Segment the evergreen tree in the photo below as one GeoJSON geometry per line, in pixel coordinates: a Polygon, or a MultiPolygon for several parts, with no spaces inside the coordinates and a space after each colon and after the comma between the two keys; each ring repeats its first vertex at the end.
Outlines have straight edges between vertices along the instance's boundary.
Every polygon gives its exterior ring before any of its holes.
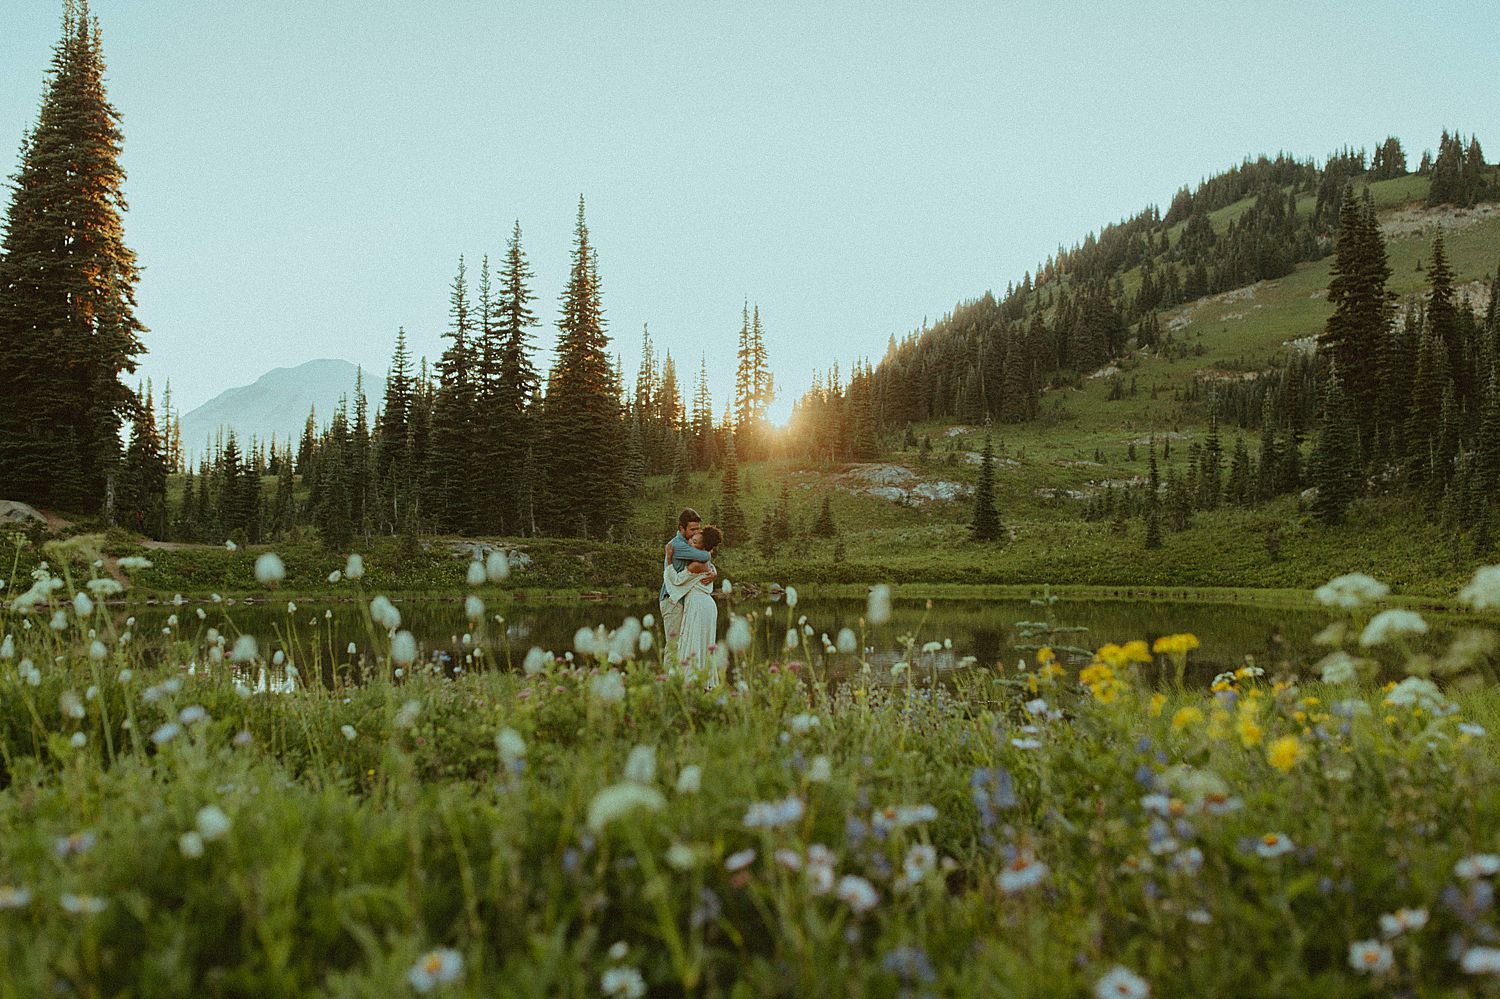
{"type": "Polygon", "coordinates": [[[156,423],[151,389],[148,384],[143,403],[136,415],[120,478],[116,507],[121,522],[130,529],[159,540],[167,536],[167,501],[166,497],[168,469],[156,423]]]}
{"type": "Polygon", "coordinates": [[[784,481],[781,486],[777,503],[774,508],[771,524],[773,532],[778,541],[786,541],[791,539],[792,531],[789,492],[789,487],[784,481]]]}
{"type": "Polygon", "coordinates": [[[623,511],[622,433],[619,390],[609,359],[594,258],[584,214],[584,200],[579,198],[571,276],[563,297],[556,359],[550,374],[542,410],[540,458],[545,469],[547,506],[544,527],[549,533],[605,537],[618,523],[623,511]]]}
{"type": "Polygon", "coordinates": [[[739,485],[738,462],[734,434],[730,432],[725,434],[721,475],[721,492],[718,507],[718,525],[724,535],[726,545],[743,544],[748,540],[748,522],[745,514],[739,503],[739,485]]]}
{"type": "Polygon", "coordinates": [[[823,497],[818,516],[812,527],[812,532],[816,537],[823,538],[836,536],[838,532],[832,511],[830,495],[825,493],[823,497]]]}
{"type": "Polygon", "coordinates": [[[1206,443],[1200,457],[1196,496],[1196,506],[1206,510],[1213,510],[1219,506],[1223,491],[1222,477],[1223,471],[1222,443],[1220,439],[1217,414],[1211,411],[1206,443]]]}
{"type": "Polygon", "coordinates": [[[9,401],[0,405],[0,482],[10,498],[76,510],[101,510],[119,459],[121,425],[141,404],[120,376],[135,371],[145,329],[135,316],[135,292],[139,271],[134,253],[124,244],[120,117],[106,97],[101,34],[85,0],[65,0],[61,40],[56,46],[37,121],[23,141],[0,242],[0,398],[9,401]]]}
{"type": "Polygon", "coordinates": [[[1145,528],[1144,543],[1146,549],[1153,550],[1162,547],[1163,541],[1161,533],[1160,512],[1160,490],[1161,482],[1153,437],[1148,448],[1148,477],[1144,513],[1145,528]]]}
{"type": "Polygon", "coordinates": [[[375,493],[378,498],[378,511],[374,519],[376,529],[386,534],[394,534],[402,524],[406,506],[411,501],[413,465],[411,460],[409,439],[414,395],[414,384],[404,328],[399,328],[391,363],[387,373],[384,399],[374,445],[375,493]]]}
{"type": "Polygon", "coordinates": [[[981,542],[989,542],[1001,540],[1002,528],[996,505],[996,494],[994,452],[991,438],[987,433],[975,490],[974,512],[970,527],[971,539],[981,542]]]}
{"type": "Polygon", "coordinates": [[[537,485],[534,449],[540,393],[539,377],[535,364],[531,330],[541,322],[532,307],[531,270],[521,246],[521,231],[518,220],[513,227],[501,276],[500,311],[500,333],[503,343],[499,389],[496,401],[496,436],[497,446],[495,475],[502,530],[523,534],[536,532],[533,505],[537,485]]]}
{"type": "Polygon", "coordinates": [[[1312,472],[1318,492],[1312,508],[1314,516],[1324,524],[1333,525],[1343,522],[1348,507],[1360,492],[1360,470],[1358,433],[1343,390],[1340,371],[1335,367],[1329,377],[1324,406],[1325,414],[1315,441],[1312,472]]]}
{"type": "Polygon", "coordinates": [[[1254,499],[1256,487],[1255,472],[1249,452],[1243,437],[1237,435],[1230,463],[1228,478],[1226,484],[1226,499],[1232,504],[1242,507],[1251,505],[1254,499]]]}
{"type": "Polygon", "coordinates": [[[461,255],[450,293],[450,326],[444,335],[449,341],[438,363],[439,383],[432,418],[432,439],[425,473],[425,490],[432,507],[431,514],[438,531],[466,533],[476,530],[478,513],[476,456],[483,450],[475,438],[478,374],[474,318],[469,303],[465,263],[461,255]]]}

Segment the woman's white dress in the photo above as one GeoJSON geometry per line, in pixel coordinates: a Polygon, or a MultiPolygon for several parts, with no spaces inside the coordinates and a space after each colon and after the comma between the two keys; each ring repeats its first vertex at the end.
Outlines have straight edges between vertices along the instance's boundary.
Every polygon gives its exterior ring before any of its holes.
{"type": "Polygon", "coordinates": [[[718,678],[712,655],[717,633],[717,605],[712,596],[712,579],[701,574],[692,574],[684,570],[674,570],[668,562],[663,569],[663,580],[671,599],[682,599],[684,608],[683,622],[677,645],[677,660],[686,679],[701,678],[708,687],[717,686],[718,678]]]}

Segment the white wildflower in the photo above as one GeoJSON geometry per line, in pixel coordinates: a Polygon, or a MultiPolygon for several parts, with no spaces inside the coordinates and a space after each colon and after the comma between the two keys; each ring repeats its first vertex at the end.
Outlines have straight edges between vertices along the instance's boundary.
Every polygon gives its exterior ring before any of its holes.
{"type": "Polygon", "coordinates": [[[1500,855],[1488,853],[1469,855],[1457,862],[1454,869],[1455,876],[1465,880],[1473,880],[1483,877],[1491,877],[1500,872],[1500,855]]]}
{"type": "Polygon", "coordinates": [[[400,666],[411,666],[417,658],[417,643],[411,632],[403,630],[396,633],[391,642],[390,657],[392,662],[400,666]]]}
{"type": "Polygon", "coordinates": [[[491,551],[485,561],[485,571],[489,582],[503,582],[509,578],[511,569],[508,557],[504,551],[496,549],[491,551]]]}
{"type": "Polygon", "coordinates": [[[834,894],[856,914],[861,914],[875,907],[879,902],[879,894],[871,883],[865,878],[855,875],[847,875],[839,879],[834,894]]]}
{"type": "Polygon", "coordinates": [[[784,644],[785,650],[793,650],[798,647],[800,640],[798,630],[794,627],[787,629],[785,636],[784,644]]]}
{"type": "Polygon", "coordinates": [[[677,794],[695,794],[699,792],[701,787],[702,769],[700,765],[690,764],[680,770],[675,787],[677,794]]]}
{"type": "Polygon", "coordinates": [[[232,552],[237,551],[238,545],[231,539],[226,539],[225,543],[224,543],[226,550],[232,552]]]}
{"type": "Polygon", "coordinates": [[[467,569],[467,584],[472,587],[482,586],[486,581],[486,577],[484,564],[477,559],[471,561],[467,569]]]}
{"type": "Polygon", "coordinates": [[[1428,626],[1424,619],[1416,612],[1403,609],[1388,609],[1380,612],[1371,619],[1360,636],[1359,643],[1363,648],[1384,643],[1394,638],[1428,633],[1428,626]]]}
{"type": "Polygon", "coordinates": [[[286,571],[283,561],[277,553],[270,552],[259,555],[254,566],[255,579],[263,586],[274,587],[278,585],[285,579],[286,571]]]}
{"type": "Polygon", "coordinates": [[[736,614],[732,619],[726,638],[726,643],[730,651],[738,655],[742,655],[750,649],[753,639],[753,634],[747,619],[736,614]]]}
{"type": "Polygon", "coordinates": [[[92,660],[98,661],[102,661],[108,658],[109,653],[108,649],[102,641],[95,639],[90,646],[89,655],[92,660]]]}
{"type": "Polygon", "coordinates": [[[519,760],[524,759],[527,753],[527,746],[522,736],[512,728],[507,726],[500,729],[495,738],[495,743],[500,759],[507,764],[512,764],[519,760]]]}
{"type": "Polygon", "coordinates": [[[158,746],[164,745],[180,735],[182,730],[180,725],[174,722],[168,722],[157,728],[149,738],[158,746]]]}
{"type": "Polygon", "coordinates": [[[698,855],[696,850],[680,842],[674,842],[668,849],[665,856],[666,863],[676,871],[687,871],[696,866],[698,861],[698,855]]]}
{"type": "Polygon", "coordinates": [[[385,595],[377,595],[370,603],[370,612],[375,623],[388,632],[394,631],[400,627],[401,621],[401,615],[399,611],[385,595]]]}
{"type": "Polygon", "coordinates": [[[1351,968],[1358,972],[1370,974],[1381,974],[1392,968],[1394,956],[1391,946],[1373,939],[1350,943],[1348,951],[1348,962],[1351,968]]]}
{"type": "Polygon", "coordinates": [[[600,980],[600,987],[603,994],[612,999],[639,999],[646,994],[646,985],[641,973],[637,968],[628,966],[611,967],[603,973],[600,980]]]}
{"type": "Polygon", "coordinates": [[[853,654],[859,650],[859,641],[857,636],[851,628],[845,627],[839,631],[836,641],[837,651],[842,654],[853,654]]]}
{"type": "Polygon", "coordinates": [[[1500,975],[1500,948],[1484,946],[1475,946],[1467,949],[1460,958],[1460,967],[1466,974],[1479,974],[1500,975]]]}
{"type": "Polygon", "coordinates": [[[331,584],[337,584],[342,578],[342,572],[339,570],[334,570],[327,575],[327,582],[331,584]]]}
{"type": "Polygon", "coordinates": [[[550,661],[550,657],[541,649],[533,646],[528,652],[523,661],[524,672],[529,675],[539,674],[545,671],[550,661]]]}
{"type": "Polygon", "coordinates": [[[658,812],[665,808],[666,802],[664,795],[656,788],[633,782],[625,782],[604,788],[595,795],[588,808],[587,824],[591,830],[597,834],[610,824],[637,810],[658,812]]]}
{"type": "Polygon", "coordinates": [[[608,704],[617,704],[623,702],[627,693],[622,675],[616,670],[611,669],[605,673],[594,676],[590,682],[590,691],[593,696],[602,702],[608,704]]]}
{"type": "Polygon", "coordinates": [[[77,617],[84,619],[91,617],[94,612],[95,608],[94,602],[87,593],[81,592],[77,592],[73,599],[73,606],[77,617]]]}
{"type": "Polygon", "coordinates": [[[353,742],[357,737],[357,730],[351,725],[345,724],[340,727],[340,731],[347,741],[353,742]]]}
{"type": "Polygon", "coordinates": [[[236,639],[231,656],[231,660],[236,663],[249,663],[255,661],[258,657],[258,645],[254,636],[247,634],[242,634],[236,639]]]}
{"type": "Polygon", "coordinates": [[[73,914],[94,915],[104,911],[107,906],[107,901],[99,896],[83,895],[68,892],[62,894],[59,899],[59,904],[66,912],[73,914]]]}
{"type": "Polygon", "coordinates": [[[1334,650],[1312,667],[1319,672],[1324,682],[1332,684],[1354,683],[1358,676],[1358,668],[1361,662],[1342,650],[1334,650]]]}
{"type": "Polygon", "coordinates": [[[1149,984],[1140,976],[1122,965],[1117,965],[1096,982],[1094,992],[1096,999],[1146,999],[1150,994],[1149,984]]]}
{"type": "Polygon", "coordinates": [[[866,619],[870,625],[883,625],[889,621],[892,613],[891,588],[885,584],[877,584],[870,589],[867,601],[866,619]]]}
{"type": "Polygon", "coordinates": [[[1356,608],[1387,597],[1390,591],[1388,586],[1365,574],[1352,573],[1336,577],[1314,591],[1314,596],[1317,601],[1325,606],[1344,608],[1356,608]]]}
{"type": "Polygon", "coordinates": [[[1268,859],[1279,857],[1295,849],[1293,841],[1283,833],[1265,833],[1256,843],[1255,851],[1260,857],[1268,859]]]}
{"type": "Polygon", "coordinates": [[[790,608],[795,608],[798,603],[798,592],[794,586],[787,586],[785,590],[785,599],[786,605],[790,608]]]}
{"type": "Polygon", "coordinates": [[[198,811],[195,818],[195,827],[205,842],[212,842],[220,839],[228,833],[232,824],[228,815],[217,805],[211,804],[205,806],[198,811]]]}
{"type": "Polygon", "coordinates": [[[818,783],[827,783],[832,779],[831,759],[825,755],[819,755],[814,757],[808,768],[807,775],[808,781],[818,783]]]}
{"type": "Polygon", "coordinates": [[[365,573],[365,568],[362,555],[355,553],[350,553],[346,560],[346,565],[343,571],[343,576],[349,580],[354,581],[360,580],[365,573]]]}
{"type": "Polygon", "coordinates": [[[744,869],[754,862],[757,855],[755,848],[747,848],[726,857],[724,865],[727,872],[733,873],[744,869]]]}
{"type": "Polygon", "coordinates": [[[89,580],[85,585],[90,594],[94,597],[103,600],[116,596],[124,592],[124,586],[109,576],[89,580]]]}
{"type": "Polygon", "coordinates": [[[478,621],[482,619],[486,610],[485,605],[482,599],[476,595],[472,595],[466,596],[465,605],[465,614],[467,619],[471,621],[478,621]]]}
{"type": "Polygon", "coordinates": [[[1460,591],[1459,601],[1475,610],[1485,610],[1500,607],[1500,565],[1480,566],[1475,572],[1470,583],[1460,591]]]}
{"type": "Polygon", "coordinates": [[[748,808],[742,823],[747,828],[774,828],[794,824],[802,819],[805,813],[805,806],[802,800],[793,794],[782,801],[762,802],[754,802],[748,808]]]}
{"type": "Polygon", "coordinates": [[[188,859],[197,859],[203,857],[205,850],[204,840],[199,832],[193,830],[182,834],[179,838],[178,843],[181,854],[188,859]]]}
{"type": "Polygon", "coordinates": [[[1004,894],[1013,894],[1028,890],[1041,884],[1049,872],[1049,867],[1045,863],[1025,854],[1018,854],[1015,859],[1006,865],[996,879],[997,886],[1004,894]]]}
{"type": "Polygon", "coordinates": [[[422,705],[419,699],[407,699],[393,717],[392,723],[395,728],[404,729],[412,728],[416,723],[421,711],[422,705]]]}
{"type": "Polygon", "coordinates": [[[799,736],[805,735],[820,725],[819,715],[804,712],[793,717],[789,722],[792,734],[799,736]]]}
{"type": "Polygon", "coordinates": [[[417,992],[425,994],[440,986],[458,981],[463,976],[464,966],[462,955],[456,950],[449,948],[441,948],[430,951],[418,958],[417,962],[408,970],[407,981],[417,992]]]}
{"type": "Polygon", "coordinates": [[[131,572],[152,568],[154,564],[150,559],[140,556],[127,556],[121,558],[117,561],[117,565],[123,570],[131,572]]]}
{"type": "Polygon", "coordinates": [[[628,757],[624,771],[624,780],[642,784],[653,784],[656,777],[656,750],[655,746],[638,745],[633,748],[628,757]]]}
{"type": "Polygon", "coordinates": [[[1425,908],[1410,909],[1402,907],[1393,913],[1383,914],[1378,918],[1383,936],[1389,938],[1420,930],[1428,923],[1429,913],[1425,908]]]}

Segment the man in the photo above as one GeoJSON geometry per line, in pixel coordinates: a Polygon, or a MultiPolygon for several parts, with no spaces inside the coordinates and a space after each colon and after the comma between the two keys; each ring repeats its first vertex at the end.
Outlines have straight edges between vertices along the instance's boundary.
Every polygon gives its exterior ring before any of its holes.
{"type": "MultiPolygon", "coordinates": [[[[695,548],[688,539],[698,531],[702,520],[699,514],[691,508],[681,510],[678,521],[678,531],[665,546],[664,563],[669,559],[674,569],[681,570],[694,561],[710,562],[708,573],[711,578],[717,575],[711,563],[712,554],[695,548]]],[[[670,598],[664,581],[659,597],[659,606],[668,644],[675,642],[680,635],[684,614],[683,602],[670,598]]]]}

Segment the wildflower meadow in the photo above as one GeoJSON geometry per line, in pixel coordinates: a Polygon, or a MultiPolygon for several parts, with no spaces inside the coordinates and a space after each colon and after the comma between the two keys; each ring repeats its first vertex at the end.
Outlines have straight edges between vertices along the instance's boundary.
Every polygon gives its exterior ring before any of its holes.
{"type": "MultiPolygon", "coordinates": [[[[156,634],[135,634],[131,589],[57,577],[44,565],[8,589],[0,626],[0,996],[1098,996],[1460,996],[1500,993],[1500,848],[1493,634],[1476,626],[1435,654],[1405,647],[1426,625],[1370,577],[1343,576],[1317,591],[1330,623],[1293,671],[1246,665],[1195,687],[1182,681],[1197,638],[1118,636],[1082,657],[1048,647],[933,681],[898,663],[832,677],[821,665],[828,654],[856,655],[890,617],[890,589],[875,586],[859,634],[823,635],[798,613],[795,588],[773,609],[733,615],[715,653],[721,683],[667,669],[659,621],[581,622],[572,649],[531,649],[510,668],[475,657],[444,665],[402,628],[401,609],[380,593],[352,605],[381,654],[341,672],[290,626],[273,647],[235,631],[232,607],[183,608],[156,634]],[[786,631],[780,655],[752,655],[751,630],[786,631]]],[[[1500,602],[1500,567],[1486,567],[1460,596],[1479,621],[1500,602]]],[[[267,592],[290,582],[280,558],[262,555],[256,573],[267,592]]],[[[454,627],[485,611],[476,594],[453,599],[454,627]]],[[[503,566],[475,564],[470,585],[504,576],[503,566]]],[[[912,651],[944,636],[901,635],[912,651]]],[[[352,559],[344,572],[357,587],[365,566],[352,559]]]]}

